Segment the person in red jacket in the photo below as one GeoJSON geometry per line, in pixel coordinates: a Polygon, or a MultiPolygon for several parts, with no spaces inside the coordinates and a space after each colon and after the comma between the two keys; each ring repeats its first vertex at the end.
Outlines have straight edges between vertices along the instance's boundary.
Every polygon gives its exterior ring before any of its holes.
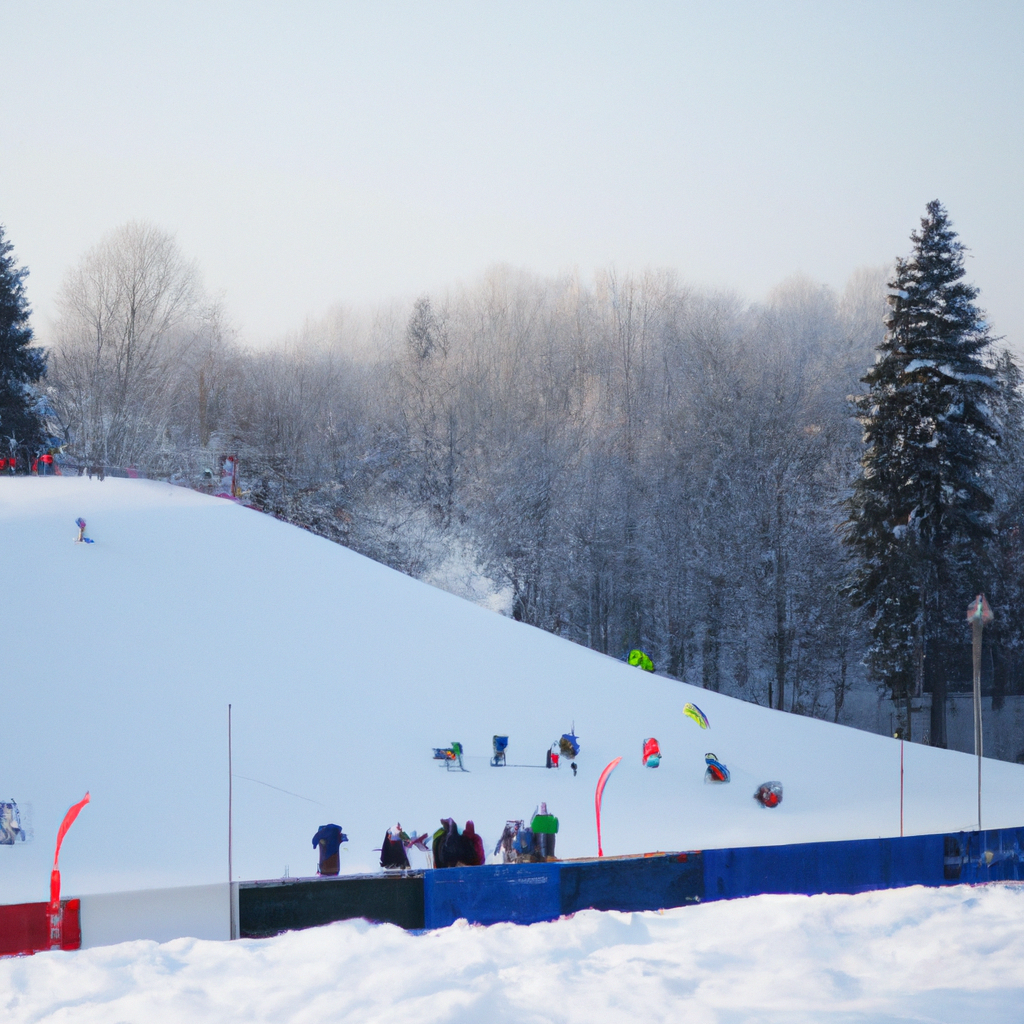
{"type": "Polygon", "coordinates": [[[463,855],[461,861],[468,866],[478,866],[485,864],[485,852],[482,839],[476,832],[474,823],[471,819],[466,824],[463,834],[463,855]]]}

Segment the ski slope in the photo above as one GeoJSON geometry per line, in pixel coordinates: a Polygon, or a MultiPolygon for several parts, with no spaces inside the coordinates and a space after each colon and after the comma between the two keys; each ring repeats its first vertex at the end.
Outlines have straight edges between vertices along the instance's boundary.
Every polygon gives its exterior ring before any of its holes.
{"type": "MultiPolygon", "coordinates": [[[[227,704],[234,705],[234,877],[244,879],[314,874],[313,832],[326,821],[341,824],[350,838],[341,855],[344,873],[375,869],[384,829],[398,821],[408,830],[432,831],[443,816],[474,820],[490,852],[506,819],[528,817],[541,800],[560,818],[559,856],[595,855],[594,787],[604,765],[623,755],[604,795],[603,842],[606,854],[898,835],[900,826],[900,744],[890,739],[773,711],[649,674],[434,589],[324,540],[228,501],[155,482],[74,478],[0,478],[0,535],[5,573],[0,605],[5,641],[0,671],[4,732],[0,747],[0,798],[31,806],[33,841],[0,849],[0,903],[46,899],[55,832],[66,809],[89,789],[93,797],[66,838],[61,859],[64,895],[222,881],[227,875],[227,704]],[[540,765],[549,744],[574,723],[582,745],[578,771],[488,766],[493,733],[509,734],[509,765],[540,765]],[[466,772],[448,772],[430,755],[455,739],[466,748],[466,772]],[[778,779],[786,787],[782,806],[767,812],[751,798],[758,783],[778,779]],[[717,787],[702,782],[707,750],[729,765],[733,782],[717,787]],[[659,769],[641,767],[641,741],[653,734],[664,752],[659,769]],[[703,732],[681,712],[687,700],[700,704],[712,726],[703,732]],[[85,517],[93,545],[75,544],[77,516],[85,517]]],[[[976,822],[976,761],[968,755],[908,744],[905,762],[905,827],[908,834],[973,828],[976,822]]],[[[1024,824],[1024,766],[985,761],[984,826],[1024,824]]]]}

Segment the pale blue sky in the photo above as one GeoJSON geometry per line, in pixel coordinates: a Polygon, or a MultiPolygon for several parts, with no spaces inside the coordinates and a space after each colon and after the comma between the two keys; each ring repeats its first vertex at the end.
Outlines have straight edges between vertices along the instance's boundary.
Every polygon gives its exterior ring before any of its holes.
{"type": "Polygon", "coordinates": [[[440,290],[502,261],[547,274],[569,269],[672,267],[693,283],[729,287],[755,299],[794,272],[840,287],[853,270],[904,254],[927,201],[940,197],[972,252],[968,270],[996,329],[1024,351],[1024,181],[1024,2],[859,2],[387,3],[0,0],[0,219],[24,264],[41,334],[65,270],[104,233],[134,217],[173,231],[248,341],[265,343],[339,303],[358,305],[440,290]]]}

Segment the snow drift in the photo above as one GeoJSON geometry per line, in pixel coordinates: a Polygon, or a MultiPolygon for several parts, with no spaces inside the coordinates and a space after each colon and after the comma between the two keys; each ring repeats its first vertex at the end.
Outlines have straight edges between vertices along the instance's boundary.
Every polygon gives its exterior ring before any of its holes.
{"type": "Polygon", "coordinates": [[[997,885],[933,890],[918,887],[850,896],[766,896],[645,914],[585,911],[570,919],[524,927],[504,923],[485,928],[462,925],[414,936],[394,926],[351,921],[265,939],[224,943],[181,939],[160,945],[146,940],[74,953],[51,953],[0,962],[1,1007],[9,1024],[108,1024],[113,1021],[144,1021],[148,1024],[317,1024],[409,1020],[429,1024],[476,1020],[498,1024],[604,1022],[731,1024],[880,1024],[899,1021],[983,1021],[987,1024],[1019,1024],[1024,993],[1024,889],[997,885]]]}

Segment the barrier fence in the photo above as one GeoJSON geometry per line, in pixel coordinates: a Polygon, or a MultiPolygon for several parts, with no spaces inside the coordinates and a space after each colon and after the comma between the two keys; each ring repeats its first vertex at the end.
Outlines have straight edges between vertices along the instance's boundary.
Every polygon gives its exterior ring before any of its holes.
{"type": "MultiPolygon", "coordinates": [[[[0,906],[0,956],[22,955],[51,948],[51,932],[48,902],[0,906]]],[[[60,949],[73,950],[81,947],[80,904],[79,899],[61,900],[62,917],[60,949]]]]}
{"type": "Polygon", "coordinates": [[[504,921],[526,923],[550,920],[585,909],[632,911],[654,910],[770,893],[854,893],[913,885],[938,886],[1024,880],[1024,828],[977,832],[654,854],[645,856],[475,867],[329,879],[295,879],[239,884],[240,936],[261,937],[281,931],[356,917],[396,924],[411,929],[444,927],[461,918],[484,925],[504,921]]]}
{"type": "MultiPolygon", "coordinates": [[[[353,918],[392,923],[409,930],[442,928],[461,918],[478,924],[544,922],[585,909],[644,911],[771,893],[854,893],[915,885],[938,886],[1024,880],[1024,828],[876,839],[682,852],[352,876],[258,881],[90,896],[65,901],[63,950],[145,938],[163,941],[179,937],[230,938],[231,902],[236,906],[237,937],[257,938],[353,918]]],[[[50,949],[46,903],[0,906],[0,956],[50,949]]]]}

